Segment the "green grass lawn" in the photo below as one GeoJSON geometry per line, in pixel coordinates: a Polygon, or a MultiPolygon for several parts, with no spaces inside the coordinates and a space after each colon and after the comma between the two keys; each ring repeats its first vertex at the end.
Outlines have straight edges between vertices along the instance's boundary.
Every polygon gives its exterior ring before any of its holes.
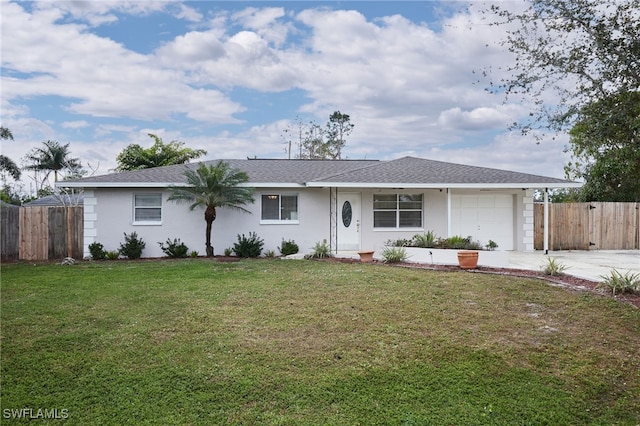
{"type": "Polygon", "coordinates": [[[37,417],[54,408],[64,424],[137,424],[420,425],[525,425],[640,424],[640,311],[605,297],[559,289],[538,280],[458,272],[440,272],[371,265],[302,261],[260,260],[223,263],[201,259],[153,261],[82,262],[73,266],[20,264],[1,265],[1,360],[2,424],[30,423],[12,418],[14,410],[29,409],[26,414],[37,417]]]}

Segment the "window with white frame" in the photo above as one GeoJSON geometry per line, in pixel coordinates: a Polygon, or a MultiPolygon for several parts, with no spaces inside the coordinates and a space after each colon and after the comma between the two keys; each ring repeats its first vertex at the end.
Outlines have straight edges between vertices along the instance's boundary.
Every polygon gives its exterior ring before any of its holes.
{"type": "Polygon", "coordinates": [[[374,194],[373,201],[374,228],[422,228],[423,212],[423,194],[374,194]]]}
{"type": "Polygon", "coordinates": [[[298,223],[298,195],[270,193],[272,194],[262,194],[261,199],[261,223],[267,223],[283,222],[286,223],[298,223]]]}
{"type": "Polygon", "coordinates": [[[142,194],[134,194],[133,222],[137,224],[160,224],[162,220],[162,193],[144,193],[142,194]]]}

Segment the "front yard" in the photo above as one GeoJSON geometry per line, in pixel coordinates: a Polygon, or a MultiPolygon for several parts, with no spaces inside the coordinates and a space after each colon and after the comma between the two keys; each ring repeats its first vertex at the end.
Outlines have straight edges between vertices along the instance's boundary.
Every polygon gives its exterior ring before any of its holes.
{"type": "Polygon", "coordinates": [[[59,417],[55,422],[77,425],[96,424],[288,424],[292,425],[415,424],[640,424],[640,310],[610,298],[553,287],[540,280],[458,272],[430,271],[383,266],[306,261],[252,260],[224,263],[203,259],[84,262],[71,266],[20,264],[2,264],[1,311],[2,424],[29,423],[31,418],[59,417]]]}

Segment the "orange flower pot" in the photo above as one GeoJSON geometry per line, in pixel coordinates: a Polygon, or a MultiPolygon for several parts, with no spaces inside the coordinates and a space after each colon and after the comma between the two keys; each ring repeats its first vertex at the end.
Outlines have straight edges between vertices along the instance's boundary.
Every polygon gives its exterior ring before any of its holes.
{"type": "Polygon", "coordinates": [[[478,259],[479,251],[460,251],[457,253],[459,265],[463,269],[473,269],[477,268],[478,259]]]}
{"type": "Polygon", "coordinates": [[[359,251],[358,253],[360,257],[360,261],[364,263],[369,263],[373,262],[373,257],[374,251],[359,251]]]}

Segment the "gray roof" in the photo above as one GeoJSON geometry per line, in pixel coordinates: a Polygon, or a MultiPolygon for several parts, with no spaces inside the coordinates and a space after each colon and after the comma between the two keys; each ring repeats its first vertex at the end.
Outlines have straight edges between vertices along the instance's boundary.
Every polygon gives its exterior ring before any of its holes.
{"type": "Polygon", "coordinates": [[[2,200],[0,200],[0,208],[4,209],[11,208],[18,208],[21,207],[13,204],[7,203],[2,200]]]}
{"type": "Polygon", "coordinates": [[[464,165],[411,157],[404,157],[399,159],[379,163],[375,166],[348,171],[331,177],[328,181],[339,183],[343,182],[356,183],[419,184],[520,184],[543,183],[553,184],[568,183],[566,180],[528,174],[498,169],[464,165]]]}
{"type": "Polygon", "coordinates": [[[39,198],[30,202],[24,204],[24,206],[74,206],[78,205],[79,206],[83,205],[84,200],[82,194],[62,194],[58,195],[51,195],[39,198]]]}
{"type": "MultiPolygon", "coordinates": [[[[299,160],[269,159],[223,160],[235,168],[245,171],[249,176],[251,186],[293,186],[380,187],[530,187],[574,187],[580,184],[566,180],[490,168],[463,165],[411,157],[405,157],[389,161],[367,160],[299,160]]],[[[185,167],[196,168],[198,164],[193,163],[186,165],[176,165],[96,176],[64,182],[64,186],[79,187],[159,187],[185,183],[184,171],[185,167]]],[[[221,160],[204,161],[205,164],[214,164],[221,160]]]]}

